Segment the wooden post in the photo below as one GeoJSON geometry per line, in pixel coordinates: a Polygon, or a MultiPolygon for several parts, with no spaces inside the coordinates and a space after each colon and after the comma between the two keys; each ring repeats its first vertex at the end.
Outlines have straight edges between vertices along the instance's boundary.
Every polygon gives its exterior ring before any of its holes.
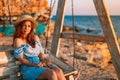
{"type": "Polygon", "coordinates": [[[61,34],[61,38],[72,39],[76,39],[89,41],[96,42],[105,42],[105,39],[103,35],[94,35],[80,34],[74,34],[74,38],[73,35],[73,33],[63,32],[61,34]]]}
{"type": "Polygon", "coordinates": [[[117,75],[119,79],[120,80],[120,52],[119,47],[116,36],[112,23],[108,12],[106,6],[104,2],[104,0],[93,0],[96,8],[96,10],[98,14],[101,25],[103,29],[104,35],[109,49],[111,54],[113,64],[117,73],[117,75]]]}
{"type": "Polygon", "coordinates": [[[66,4],[66,0],[59,0],[58,5],[56,19],[55,24],[53,37],[51,49],[51,53],[58,57],[58,53],[60,41],[60,36],[62,35],[60,35],[63,29],[64,15],[65,8],[66,4]]]}

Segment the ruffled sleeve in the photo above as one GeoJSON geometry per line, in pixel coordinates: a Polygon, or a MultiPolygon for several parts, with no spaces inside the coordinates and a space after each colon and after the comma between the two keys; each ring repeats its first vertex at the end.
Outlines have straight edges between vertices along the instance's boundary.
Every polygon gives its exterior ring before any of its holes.
{"type": "Polygon", "coordinates": [[[24,53],[23,48],[25,47],[21,46],[19,47],[14,48],[14,54],[15,58],[20,58],[23,54],[24,53]]]}

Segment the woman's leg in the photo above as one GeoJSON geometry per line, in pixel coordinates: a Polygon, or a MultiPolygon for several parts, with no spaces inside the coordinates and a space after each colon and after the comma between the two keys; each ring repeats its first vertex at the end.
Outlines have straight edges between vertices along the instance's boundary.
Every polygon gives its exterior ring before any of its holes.
{"type": "Polygon", "coordinates": [[[54,70],[50,69],[45,69],[47,70],[43,71],[43,73],[39,76],[37,80],[45,79],[50,80],[58,80],[57,77],[57,76],[54,70]]]}
{"type": "Polygon", "coordinates": [[[56,72],[58,80],[66,80],[63,72],[59,67],[55,67],[53,70],[56,72]]]}

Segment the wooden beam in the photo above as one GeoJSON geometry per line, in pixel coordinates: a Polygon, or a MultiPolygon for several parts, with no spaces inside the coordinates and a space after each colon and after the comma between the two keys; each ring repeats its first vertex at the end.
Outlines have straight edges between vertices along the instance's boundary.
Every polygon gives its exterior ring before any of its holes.
{"type": "MultiPolygon", "coordinates": [[[[100,36],[99,34],[99,36],[95,35],[91,35],[83,34],[74,34],[74,39],[78,39],[83,40],[95,42],[105,42],[105,40],[104,36],[100,36]]],[[[64,32],[62,33],[61,34],[61,38],[64,38],[73,39],[73,33],[70,33],[64,32]]]]}
{"type": "Polygon", "coordinates": [[[117,73],[117,75],[119,79],[120,80],[120,54],[119,45],[117,41],[116,35],[111,21],[110,17],[105,4],[104,1],[105,0],[93,0],[96,8],[97,13],[99,17],[100,22],[104,33],[104,35],[106,39],[107,44],[111,54],[113,64],[117,73]]]}
{"type": "Polygon", "coordinates": [[[73,71],[69,72],[64,72],[64,76],[76,75],[78,75],[78,71],[73,71]]]}
{"type": "Polygon", "coordinates": [[[11,62],[16,61],[13,55],[11,54],[13,53],[1,52],[0,53],[0,66],[4,64],[7,64],[11,62]]]}
{"type": "Polygon", "coordinates": [[[74,70],[73,67],[70,66],[64,62],[60,60],[60,59],[49,53],[49,55],[52,60],[52,62],[61,68],[62,68],[63,72],[64,70],[69,71],[73,71],[74,70]]]}
{"type": "Polygon", "coordinates": [[[17,73],[19,70],[19,66],[14,66],[10,67],[0,67],[0,77],[3,76],[9,75],[14,73],[18,74],[17,73]]]}
{"type": "Polygon", "coordinates": [[[64,19],[64,15],[66,3],[66,0],[59,0],[58,5],[56,19],[55,24],[53,37],[51,49],[51,53],[55,55],[56,56],[58,56],[59,48],[60,40],[59,36],[60,38],[60,33],[62,32],[64,19]]]}
{"type": "Polygon", "coordinates": [[[78,75],[78,71],[74,69],[74,68],[62,61],[60,59],[49,53],[49,57],[52,59],[52,63],[53,63],[58,66],[63,70],[65,77],[67,77],[71,75],[74,75],[72,76],[76,75],[77,76],[78,75]]]}

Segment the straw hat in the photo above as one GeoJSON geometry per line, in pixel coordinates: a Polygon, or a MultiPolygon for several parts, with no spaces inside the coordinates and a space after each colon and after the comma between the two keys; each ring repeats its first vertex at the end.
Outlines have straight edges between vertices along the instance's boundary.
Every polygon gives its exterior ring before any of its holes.
{"type": "Polygon", "coordinates": [[[38,23],[36,22],[38,21],[34,20],[34,18],[32,16],[28,15],[21,15],[17,20],[14,25],[16,28],[19,24],[20,23],[23,21],[27,20],[33,22],[34,26],[34,29],[36,27],[38,23]]]}

